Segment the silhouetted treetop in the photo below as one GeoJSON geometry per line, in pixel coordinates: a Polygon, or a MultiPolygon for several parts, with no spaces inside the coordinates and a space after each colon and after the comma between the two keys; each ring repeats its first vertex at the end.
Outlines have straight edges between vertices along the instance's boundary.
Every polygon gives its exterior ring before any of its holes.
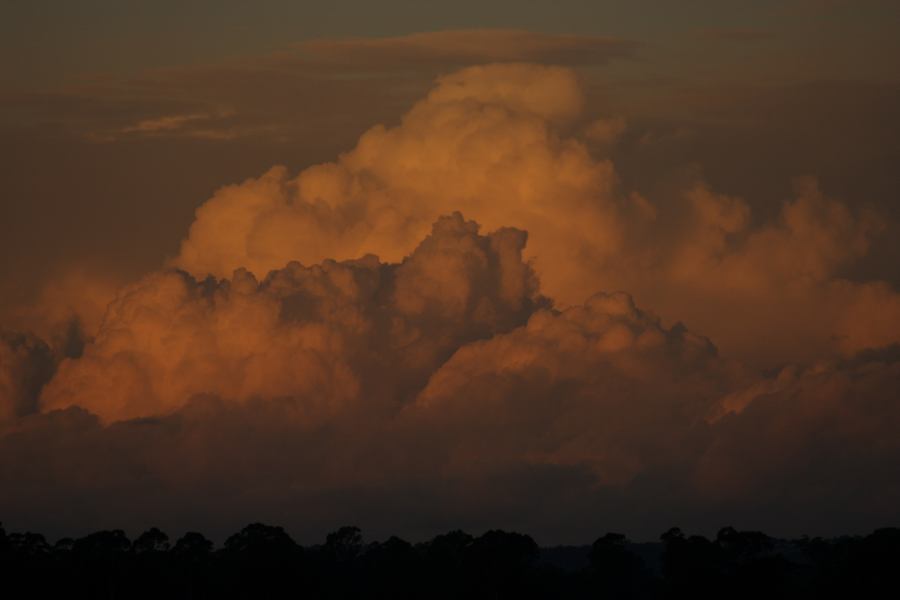
{"type": "Polygon", "coordinates": [[[445,534],[439,535],[432,539],[426,546],[429,559],[447,565],[456,565],[460,564],[465,552],[472,543],[474,538],[470,535],[460,530],[455,530],[445,534]]]}
{"type": "Polygon", "coordinates": [[[132,550],[138,554],[152,552],[166,552],[170,547],[169,536],[154,526],[140,535],[132,544],[132,550]]]}
{"type": "Polygon", "coordinates": [[[326,542],[324,546],[325,551],[329,553],[339,561],[346,561],[351,560],[356,557],[361,553],[363,545],[363,539],[360,528],[355,526],[344,526],[326,536],[326,542]]]}
{"type": "Polygon", "coordinates": [[[592,544],[589,556],[590,562],[595,569],[614,570],[620,569],[630,560],[630,554],[627,547],[628,541],[625,535],[616,533],[608,533],[599,538],[592,544]]]}
{"type": "Polygon", "coordinates": [[[212,550],[213,546],[212,542],[199,532],[186,532],[176,543],[173,549],[175,554],[191,558],[201,558],[209,554],[212,550]]]}
{"type": "Polygon", "coordinates": [[[496,568],[525,568],[537,559],[539,548],[531,537],[523,534],[498,530],[490,530],[474,540],[468,550],[469,555],[496,568]]]}
{"type": "Polygon", "coordinates": [[[721,549],[737,556],[744,557],[749,557],[756,556],[769,551],[773,548],[774,540],[761,532],[755,531],[738,531],[731,527],[725,527],[720,530],[717,535],[716,542],[721,549]]]}
{"type": "Polygon", "coordinates": [[[241,553],[249,552],[253,553],[274,554],[296,551],[298,546],[282,527],[267,526],[261,523],[254,523],[247,526],[239,532],[229,537],[225,543],[225,550],[230,552],[241,553]]]}
{"type": "Polygon", "coordinates": [[[212,542],[199,532],[188,532],[170,547],[168,535],[154,527],[140,534],[131,545],[122,530],[98,531],[74,541],[64,537],[51,547],[40,533],[7,532],[0,525],[0,579],[4,598],[134,598],[138,600],[301,597],[318,598],[553,598],[678,599],[841,598],[900,597],[900,580],[895,576],[900,562],[900,529],[881,528],[866,536],[779,540],[759,532],[722,528],[713,540],[672,528],[660,536],[660,544],[633,544],[622,533],[605,533],[588,546],[561,547],[574,561],[546,562],[530,535],[493,529],[477,537],[456,530],[415,545],[397,537],[365,544],[359,527],[345,526],[327,535],[324,545],[303,549],[280,527],[254,522],[226,539],[222,549],[214,552],[212,542]]]}
{"type": "Polygon", "coordinates": [[[117,554],[127,552],[132,545],[122,530],[118,530],[101,531],[90,534],[82,538],[76,540],[73,545],[73,551],[81,555],[101,558],[106,557],[111,557],[117,554]]]}
{"type": "Polygon", "coordinates": [[[31,556],[43,555],[49,553],[50,547],[43,535],[26,531],[25,533],[13,533],[8,535],[8,543],[13,551],[20,555],[31,556]]]}

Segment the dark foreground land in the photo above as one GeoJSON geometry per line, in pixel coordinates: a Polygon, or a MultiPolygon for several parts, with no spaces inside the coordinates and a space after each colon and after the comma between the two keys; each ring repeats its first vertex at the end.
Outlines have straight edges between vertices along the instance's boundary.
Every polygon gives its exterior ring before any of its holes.
{"type": "Polygon", "coordinates": [[[364,543],[359,529],[347,526],[329,535],[323,545],[300,547],[281,528],[253,523],[229,538],[219,550],[200,533],[188,533],[171,545],[165,533],[153,528],[131,541],[119,530],[97,532],[77,540],[63,539],[50,546],[42,535],[31,533],[6,533],[0,526],[0,598],[175,598],[737,598],[900,598],[900,529],[880,529],[867,536],[824,539],[777,540],[760,533],[723,528],[714,540],[684,534],[676,528],[664,533],[657,544],[633,544],[620,534],[605,534],[589,546],[539,548],[530,536],[494,530],[475,538],[457,530],[413,546],[395,536],[383,542],[364,543]]]}

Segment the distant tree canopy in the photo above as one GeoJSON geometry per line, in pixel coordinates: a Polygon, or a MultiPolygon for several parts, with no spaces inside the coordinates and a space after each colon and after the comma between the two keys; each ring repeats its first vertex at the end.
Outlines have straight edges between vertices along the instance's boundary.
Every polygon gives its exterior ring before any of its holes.
{"type": "Polygon", "coordinates": [[[884,528],[864,537],[776,539],[759,532],[722,528],[713,540],[673,528],[660,535],[660,543],[634,544],[622,533],[605,533],[588,546],[540,548],[529,535],[492,529],[476,537],[457,529],[416,545],[394,536],[382,542],[366,542],[359,527],[347,526],[328,534],[322,545],[301,547],[280,527],[254,522],[228,538],[218,550],[201,532],[187,532],[172,544],[168,535],[154,527],[129,540],[122,530],[99,531],[78,539],[62,538],[52,545],[38,532],[7,532],[0,522],[0,579],[5,597],[128,598],[261,598],[288,596],[318,598],[617,598],[629,599],[684,598],[812,598],[900,597],[900,529],[884,528]]]}
{"type": "Polygon", "coordinates": [[[176,543],[173,549],[174,554],[185,559],[202,559],[212,552],[213,548],[213,543],[202,534],[197,532],[186,532],[176,543]]]}
{"type": "Polygon", "coordinates": [[[151,552],[165,552],[169,550],[170,544],[168,535],[157,528],[153,527],[140,535],[132,544],[132,549],[135,553],[140,554],[151,552]]]}

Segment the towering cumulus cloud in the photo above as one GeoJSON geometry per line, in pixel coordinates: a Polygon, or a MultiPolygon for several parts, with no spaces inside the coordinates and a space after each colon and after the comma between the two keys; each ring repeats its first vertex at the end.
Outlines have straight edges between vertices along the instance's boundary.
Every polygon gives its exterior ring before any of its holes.
{"type": "Polygon", "coordinates": [[[867,252],[878,229],[878,216],[846,207],[806,178],[771,220],[759,219],[745,201],[696,182],[665,202],[621,189],[611,162],[591,153],[615,145],[625,121],[582,115],[582,93],[573,71],[552,67],[511,64],[469,68],[446,77],[394,127],[375,126],[334,163],[313,166],[292,177],[280,166],[253,180],[223,188],[200,208],[174,264],[120,288],[103,301],[85,285],[57,284],[29,317],[39,335],[3,332],[0,350],[0,515],[23,527],[132,526],[155,524],[222,531],[256,518],[283,523],[300,536],[317,536],[343,521],[414,536],[452,527],[516,527],[536,533],[545,541],[584,540],[594,528],[621,528],[646,537],[670,525],[710,528],[728,523],[789,534],[872,527],[900,517],[897,429],[900,424],[900,299],[887,282],[850,280],[842,274],[867,252]]]}
{"type": "Polygon", "coordinates": [[[593,160],[582,142],[560,137],[558,128],[580,116],[584,99],[574,73],[564,68],[527,65],[499,65],[470,68],[441,79],[434,90],[408,112],[398,127],[375,126],[363,135],[355,148],[334,163],[314,166],[291,178],[285,169],[277,166],[259,179],[224,188],[200,208],[175,264],[202,278],[209,273],[222,277],[242,266],[261,276],[293,259],[303,262],[353,258],[369,252],[395,262],[411,251],[438,216],[459,210],[491,230],[509,225],[527,230],[532,235],[528,250],[541,274],[543,287],[552,295],[570,291],[572,303],[583,298],[582,290],[576,287],[584,262],[600,266],[619,248],[621,233],[613,191],[616,182],[612,164],[593,160]]]}
{"type": "MultiPolygon", "coordinates": [[[[866,253],[877,228],[875,215],[855,212],[822,194],[814,180],[802,180],[775,220],[760,223],[743,200],[714,192],[700,182],[666,204],[621,190],[611,161],[593,156],[586,145],[597,137],[598,119],[584,127],[583,96],[574,72],[563,68],[518,64],[472,67],[441,78],[430,94],[411,109],[396,127],[375,126],[363,135],[355,148],[334,162],[310,167],[293,177],[281,166],[256,179],[223,188],[200,208],[175,264],[198,277],[226,276],[243,267],[260,277],[291,260],[314,262],[355,258],[369,252],[394,262],[411,252],[437,217],[459,209],[489,229],[512,225],[530,232],[527,255],[541,279],[542,289],[560,305],[576,304],[598,290],[628,289],[671,323],[681,319],[711,337],[730,354],[769,367],[791,360],[830,358],[875,344],[900,341],[900,328],[894,318],[886,331],[859,310],[876,295],[898,313],[900,300],[895,293],[840,280],[840,272],[866,253]],[[585,141],[566,132],[585,130],[585,141]]],[[[613,119],[618,136],[625,122],[613,119]]]]}

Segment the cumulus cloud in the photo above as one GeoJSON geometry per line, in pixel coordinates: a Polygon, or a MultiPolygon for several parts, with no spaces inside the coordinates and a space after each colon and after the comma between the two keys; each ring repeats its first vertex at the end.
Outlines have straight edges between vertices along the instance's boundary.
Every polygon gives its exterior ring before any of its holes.
{"type": "Polygon", "coordinates": [[[535,313],[524,327],[462,348],[432,376],[428,384],[406,415],[431,425],[436,436],[442,437],[455,454],[450,460],[464,470],[470,463],[485,464],[506,461],[537,465],[569,466],[589,469],[596,485],[621,485],[630,482],[651,463],[658,464],[682,453],[678,446],[697,423],[698,416],[715,404],[740,373],[719,358],[712,343],[678,325],[667,330],[654,316],[637,308],[629,295],[620,293],[593,295],[586,303],[560,312],[545,310],[535,313]]]}
{"type": "Polygon", "coordinates": [[[649,287],[653,283],[633,277],[629,288],[670,314],[674,314],[710,336],[731,354],[767,367],[830,358],[897,341],[900,330],[891,327],[891,319],[876,312],[864,317],[857,307],[878,288],[885,309],[897,303],[896,293],[883,284],[853,282],[840,277],[843,270],[864,255],[879,227],[874,215],[861,210],[855,214],[846,205],[823,195],[814,180],[800,180],[793,199],[784,203],[776,219],[753,226],[750,208],[742,199],[716,193],[703,186],[693,188],[684,195],[691,210],[660,266],[667,288],[656,291],[649,287]],[[870,333],[877,322],[888,326],[877,339],[870,333]]]}
{"type": "Polygon", "coordinates": [[[307,268],[296,261],[270,273],[261,282],[241,268],[228,279],[196,279],[181,270],[154,273],[121,290],[109,307],[95,337],[80,358],[64,361],[41,399],[45,409],[81,406],[109,421],[172,413],[196,395],[207,394],[238,402],[258,398],[290,398],[297,401],[298,419],[313,421],[347,409],[370,410],[394,408],[463,342],[491,336],[521,324],[541,300],[531,268],[520,259],[525,243],[525,232],[505,228],[482,237],[476,225],[457,214],[439,219],[426,239],[401,264],[383,264],[374,256],[341,262],[327,261],[307,268]]]}
{"type": "Polygon", "coordinates": [[[534,260],[546,291],[564,301],[582,298],[580,266],[586,262],[601,266],[620,245],[620,229],[613,191],[617,182],[610,162],[593,160],[582,142],[560,137],[556,125],[579,116],[584,100],[574,72],[556,67],[512,64],[470,68],[443,78],[427,98],[415,105],[397,128],[376,126],[364,134],[355,148],[335,162],[311,167],[292,177],[280,166],[257,179],[224,188],[200,208],[175,264],[203,278],[208,272],[221,277],[242,266],[260,276],[292,259],[315,263],[326,258],[348,259],[370,252],[395,262],[410,251],[439,215],[459,209],[490,229],[511,225],[530,232],[529,256],[534,260]],[[574,284],[580,289],[564,297],[574,284]]]}
{"type": "MultiPolygon", "coordinates": [[[[824,196],[813,179],[799,180],[794,196],[773,220],[760,220],[743,199],[713,190],[701,181],[667,204],[623,189],[612,162],[591,153],[599,146],[609,146],[624,130],[624,121],[616,118],[589,121],[582,139],[571,133],[573,123],[585,119],[583,95],[576,75],[568,69],[521,64],[471,67],[447,76],[394,127],[375,126],[361,137],[356,147],[333,162],[311,167],[294,176],[278,166],[259,178],[221,189],[197,211],[197,216],[174,264],[202,278],[209,273],[222,278],[241,266],[260,276],[292,259],[316,263],[327,258],[348,259],[370,252],[394,262],[409,253],[438,215],[460,209],[489,228],[511,225],[531,233],[526,258],[534,264],[544,291],[562,305],[575,304],[598,289],[627,289],[671,322],[681,319],[718,342],[729,355],[770,366],[861,349],[861,335],[837,329],[857,322],[844,315],[869,291],[842,278],[844,270],[865,255],[879,229],[875,216],[824,196]]],[[[895,330],[882,336],[892,342],[900,332],[895,330]]]]}
{"type": "Polygon", "coordinates": [[[559,524],[534,513],[527,499],[539,496],[556,510],[567,510],[575,497],[580,508],[566,516],[567,527],[594,520],[587,505],[616,495],[652,470],[682,469],[703,439],[704,416],[744,373],[718,357],[714,345],[680,326],[667,328],[624,293],[599,294],[560,313],[537,295],[533,275],[521,258],[524,233],[508,228],[482,237],[473,223],[454,215],[437,221],[432,234],[400,265],[383,265],[373,258],[307,267],[293,263],[259,283],[243,270],[227,281],[198,282],[180,271],[155,274],[121,292],[83,357],[65,362],[42,398],[44,413],[19,420],[15,436],[0,439],[0,482],[11,485],[17,456],[28,456],[32,466],[0,501],[1,508],[22,520],[39,519],[48,506],[47,489],[67,500],[78,519],[141,522],[160,509],[171,522],[224,528],[231,514],[271,515],[304,532],[346,519],[425,534],[446,525],[480,526],[496,519],[552,537],[560,535],[559,524]],[[221,510],[195,513],[187,500],[215,493],[221,510]],[[319,520],[304,525],[296,520],[298,507],[319,520]],[[509,489],[519,489],[524,495],[510,502],[509,489]]]}
{"type": "MultiPolygon", "coordinates": [[[[71,532],[72,522],[138,527],[151,523],[226,532],[246,515],[282,522],[303,540],[316,540],[337,523],[352,519],[377,535],[394,532],[423,537],[450,526],[473,528],[501,525],[531,531],[546,541],[580,541],[586,528],[607,528],[610,517],[638,537],[653,537],[676,519],[684,526],[708,530],[733,521],[786,534],[827,533],[874,526],[896,517],[897,488],[889,484],[900,450],[892,441],[899,414],[895,392],[900,374],[896,350],[873,352],[837,363],[787,369],[770,380],[720,356],[711,342],[681,326],[667,327],[624,293],[601,293],[562,311],[524,299],[520,285],[499,286],[498,272],[484,271],[472,244],[484,251],[507,240],[514,255],[522,240],[521,231],[479,236],[472,223],[453,216],[436,224],[435,232],[417,251],[427,254],[430,277],[443,281],[444,265],[473,284],[486,275],[498,285],[463,302],[450,296],[422,272],[408,273],[412,287],[401,293],[401,265],[382,265],[373,259],[305,268],[295,264],[274,273],[265,285],[242,273],[228,282],[192,282],[208,296],[205,310],[235,316],[217,295],[242,294],[248,303],[278,299],[281,327],[262,331],[277,338],[314,337],[298,324],[326,323],[336,336],[358,341],[318,353],[321,363],[313,364],[297,351],[291,376],[277,372],[286,359],[267,353],[273,384],[253,376],[249,365],[231,380],[223,370],[205,374],[186,360],[177,368],[150,366],[175,347],[132,353],[132,362],[156,369],[148,379],[175,380],[188,369],[207,391],[184,399],[179,406],[143,404],[143,418],[118,421],[110,401],[89,406],[102,420],[76,406],[20,417],[14,435],[0,436],[0,508],[18,523],[49,523],[60,532],[71,532]],[[377,311],[387,310],[382,327],[411,320],[452,337],[439,359],[403,334],[364,339],[377,311]],[[335,387],[309,371],[330,372],[339,356],[356,386],[335,387]],[[410,386],[385,390],[384,383],[401,380],[425,362],[427,375],[410,386]],[[477,308],[485,299],[511,307],[505,323],[477,308]],[[213,497],[216,505],[197,511],[195,499],[213,497]],[[402,388],[402,404],[378,403],[396,396],[402,388]],[[398,283],[381,287],[377,273],[398,283]],[[63,515],[53,509],[60,501],[68,506],[63,515]],[[469,322],[470,335],[455,333],[469,322]],[[369,349],[367,341],[389,339],[369,349]]],[[[161,318],[150,299],[167,295],[162,291],[135,290],[134,319],[161,318]]],[[[223,334],[207,332],[196,344],[225,346],[223,334]]],[[[179,279],[179,289],[192,279],[178,272],[159,275],[179,279]]],[[[228,327],[244,333],[249,325],[232,318],[228,327]]],[[[176,336],[175,326],[160,336],[154,324],[152,339],[176,336]]],[[[115,379],[121,367],[111,362],[102,366],[115,379]]],[[[149,279],[142,286],[162,288],[161,282],[149,279]]],[[[137,342],[138,324],[126,334],[137,342]]],[[[271,346],[287,349],[279,338],[271,346]]]]}
{"type": "Polygon", "coordinates": [[[666,201],[623,188],[611,161],[592,153],[624,133],[624,122],[586,114],[578,76],[565,68],[515,63],[473,67],[445,76],[395,127],[375,126],[339,159],[291,175],[284,166],[220,190],[201,207],[171,266],[110,292],[100,285],[59,284],[32,313],[35,334],[4,334],[0,349],[0,474],[0,511],[27,524],[50,518],[57,502],[68,506],[59,522],[142,526],[163,517],[183,526],[234,529],[234,519],[274,520],[295,528],[326,527],[348,521],[426,535],[444,527],[504,526],[526,529],[555,540],[603,525],[609,514],[638,535],[653,535],[677,517],[685,527],[714,527],[718,518],[764,518],[748,525],[795,533],[794,512],[815,502],[817,512],[804,522],[821,534],[840,526],[871,527],[895,517],[900,492],[891,478],[900,455],[896,442],[900,300],[888,283],[847,279],[843,272],[867,253],[879,229],[877,216],[828,197],[812,179],[801,180],[773,218],[760,215],[742,198],[697,181],[666,201]],[[193,509],[197,498],[217,498],[214,511],[193,509]],[[77,323],[77,348],[66,342],[66,323],[77,323]]]}

